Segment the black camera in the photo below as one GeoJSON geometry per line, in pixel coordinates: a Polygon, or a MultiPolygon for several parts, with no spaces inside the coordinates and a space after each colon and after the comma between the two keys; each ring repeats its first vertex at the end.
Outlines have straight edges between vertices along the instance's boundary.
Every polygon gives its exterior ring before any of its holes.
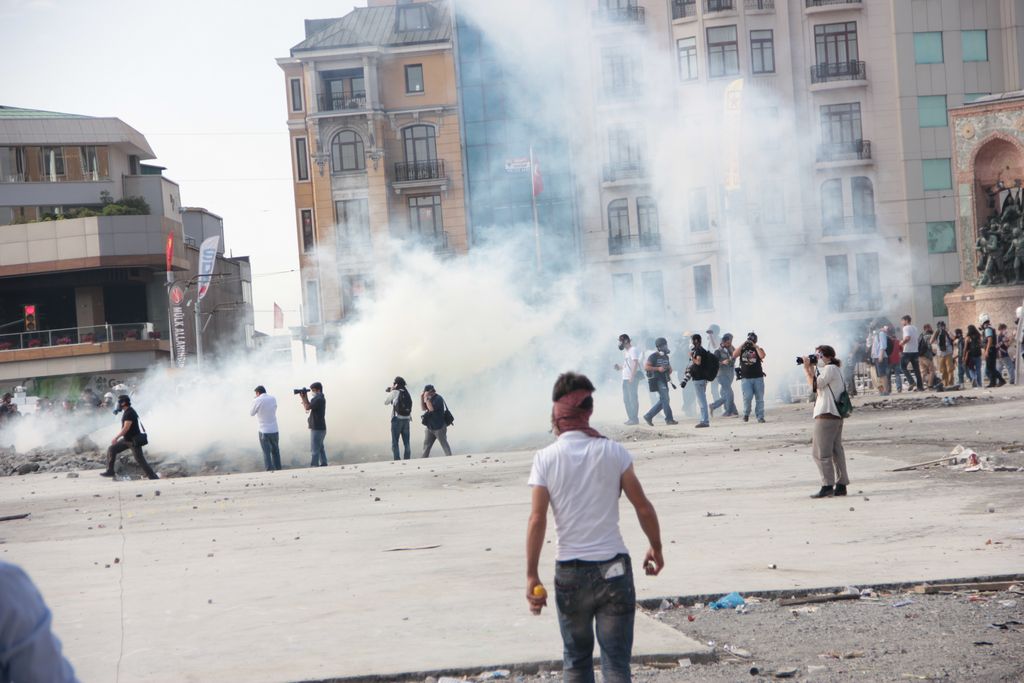
{"type": "Polygon", "coordinates": [[[735,372],[736,380],[741,380],[743,379],[742,372],[742,368],[740,367],[735,367],[734,370],[735,372]]]}
{"type": "Polygon", "coordinates": [[[293,395],[304,395],[308,393],[309,393],[310,389],[303,387],[305,388],[293,389],[293,395]]]}
{"type": "MultiPolygon", "coordinates": [[[[806,357],[807,361],[812,365],[816,364],[817,358],[817,352],[813,352],[806,357]]],[[[796,357],[796,365],[803,365],[805,361],[805,357],[796,357]]]]}

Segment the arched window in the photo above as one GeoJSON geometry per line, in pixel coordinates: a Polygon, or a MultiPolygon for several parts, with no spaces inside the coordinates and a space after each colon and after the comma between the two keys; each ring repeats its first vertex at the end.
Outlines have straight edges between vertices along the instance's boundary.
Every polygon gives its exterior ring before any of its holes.
{"type": "Polygon", "coordinates": [[[362,139],[356,132],[349,130],[343,130],[334,136],[331,145],[331,173],[338,173],[365,170],[365,163],[364,148],[362,139]]]}
{"type": "Polygon", "coordinates": [[[619,199],[611,202],[608,206],[608,216],[609,234],[610,238],[627,238],[630,233],[629,216],[629,204],[627,199],[619,199]]]}
{"type": "Polygon", "coordinates": [[[839,178],[826,180],[821,186],[821,215],[823,223],[824,233],[830,233],[841,232],[843,228],[843,202],[842,183],[839,178]]]}
{"type": "Polygon", "coordinates": [[[863,230],[873,230],[875,226],[875,212],[873,186],[871,180],[866,177],[853,177],[852,182],[853,215],[857,227],[863,230]]]}
{"type": "Polygon", "coordinates": [[[650,197],[638,197],[636,201],[638,218],[638,231],[641,236],[658,234],[660,229],[659,226],[659,215],[656,201],[650,197]]]}
{"type": "Polygon", "coordinates": [[[409,163],[431,162],[437,160],[436,141],[436,134],[433,126],[425,125],[413,125],[402,130],[404,146],[405,161],[409,163]]]}

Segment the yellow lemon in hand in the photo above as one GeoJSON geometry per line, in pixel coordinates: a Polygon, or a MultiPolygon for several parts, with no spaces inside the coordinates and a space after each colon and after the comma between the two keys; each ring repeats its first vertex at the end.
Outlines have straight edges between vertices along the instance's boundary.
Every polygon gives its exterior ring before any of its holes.
{"type": "Polygon", "coordinates": [[[533,589],[533,595],[538,598],[543,598],[547,597],[547,592],[543,585],[537,584],[533,589]]]}

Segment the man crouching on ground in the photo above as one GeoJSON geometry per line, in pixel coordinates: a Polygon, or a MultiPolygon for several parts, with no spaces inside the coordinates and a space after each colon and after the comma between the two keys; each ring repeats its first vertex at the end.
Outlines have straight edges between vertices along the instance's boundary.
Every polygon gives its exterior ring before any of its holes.
{"type": "Polygon", "coordinates": [[[631,681],[630,669],[636,598],[631,561],[619,529],[619,498],[623,491],[634,507],[641,526],[650,544],[643,563],[647,575],[657,575],[664,566],[658,518],[634,471],[631,454],[620,444],[604,437],[589,426],[595,389],[588,377],[567,372],[557,379],[553,392],[552,426],[558,441],[535,454],[529,484],[532,488],[532,506],[527,533],[527,598],[531,612],[539,615],[546,604],[546,593],[538,576],[538,564],[545,537],[548,506],[553,510],[558,540],[555,574],[555,593],[558,619],[564,647],[563,680],[567,683],[593,683],[594,624],[601,649],[601,665],[605,683],[619,683],[631,681]]]}

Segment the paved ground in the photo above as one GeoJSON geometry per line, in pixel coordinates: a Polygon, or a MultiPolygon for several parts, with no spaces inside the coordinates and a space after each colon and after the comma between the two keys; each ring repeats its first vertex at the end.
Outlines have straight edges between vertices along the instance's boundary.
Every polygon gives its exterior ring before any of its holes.
{"type": "MultiPolygon", "coordinates": [[[[76,479],[47,473],[0,479],[0,516],[31,511],[31,519],[0,523],[0,558],[21,564],[34,576],[54,610],[56,628],[83,680],[167,681],[292,681],[557,660],[560,648],[554,616],[530,617],[521,594],[529,453],[463,455],[418,461],[148,482],[108,482],[87,471],[76,479]],[[431,549],[388,551],[436,545],[431,549]]],[[[631,442],[640,476],[660,513],[666,545],[666,571],[657,578],[637,576],[640,598],[1002,574],[1022,571],[1024,473],[924,471],[891,473],[893,466],[943,456],[958,442],[989,454],[1016,442],[1024,450],[1021,390],[971,391],[972,402],[912,410],[859,410],[845,428],[853,494],[845,499],[809,500],[818,483],[809,455],[809,409],[799,405],[771,410],[766,425],[717,420],[708,431],[685,425],[614,433],[631,442]]],[[[699,646],[653,620],[642,620],[641,652],[699,652],[699,646]]],[[[624,532],[636,555],[645,547],[635,518],[624,509],[624,532]]],[[[550,575],[552,549],[542,559],[550,575]]]]}

